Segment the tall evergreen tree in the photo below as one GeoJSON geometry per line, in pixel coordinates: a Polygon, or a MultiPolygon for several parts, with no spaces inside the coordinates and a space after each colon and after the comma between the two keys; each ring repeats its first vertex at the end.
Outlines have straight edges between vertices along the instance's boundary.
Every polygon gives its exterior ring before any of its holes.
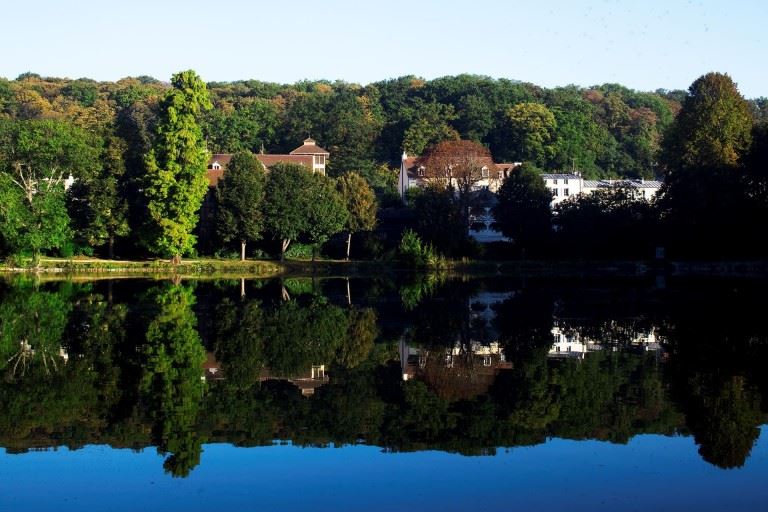
{"type": "Polygon", "coordinates": [[[193,249],[196,239],[192,232],[198,221],[198,212],[207,190],[206,165],[208,157],[198,120],[202,111],[212,108],[206,86],[193,70],[176,73],[172,79],[172,89],[168,91],[161,107],[160,117],[156,130],[156,142],[145,159],[146,173],[144,190],[149,217],[147,221],[144,243],[150,251],[158,255],[171,256],[178,261],[183,253],[188,253],[193,249]]]}

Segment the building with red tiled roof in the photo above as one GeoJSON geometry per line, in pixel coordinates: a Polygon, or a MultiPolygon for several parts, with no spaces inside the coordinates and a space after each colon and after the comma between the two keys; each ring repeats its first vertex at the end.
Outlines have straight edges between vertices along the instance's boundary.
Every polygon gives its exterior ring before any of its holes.
{"type": "MultiPolygon", "coordinates": [[[[198,226],[198,234],[201,247],[208,248],[214,238],[214,232],[216,212],[215,211],[216,205],[214,196],[216,187],[224,175],[233,155],[228,153],[217,153],[212,155],[208,162],[207,169],[207,176],[209,184],[209,192],[206,196],[200,210],[200,222],[198,226]]],[[[326,174],[326,166],[330,153],[316,144],[314,139],[308,138],[303,141],[302,145],[287,154],[255,154],[256,159],[261,163],[266,171],[278,163],[287,163],[300,165],[316,173],[326,174]]]]}
{"type": "MultiPolygon", "coordinates": [[[[424,166],[420,164],[421,157],[410,157],[404,152],[401,159],[401,166],[398,187],[401,198],[405,199],[407,190],[413,187],[423,187],[427,185],[428,181],[428,174],[424,166]]],[[[474,191],[487,190],[493,192],[497,191],[507,176],[517,167],[521,165],[521,162],[507,163],[494,163],[491,157],[479,158],[479,163],[483,163],[483,179],[474,184],[474,191]]]]}
{"type": "MultiPolygon", "coordinates": [[[[255,154],[256,158],[263,166],[267,170],[278,163],[288,163],[300,165],[324,175],[326,174],[326,165],[330,153],[321,147],[316,145],[316,142],[312,138],[308,138],[303,141],[303,145],[295,149],[288,154],[255,154]]],[[[213,154],[208,163],[207,173],[210,187],[216,187],[220,179],[222,178],[227,166],[231,160],[233,154],[213,154]]]]}

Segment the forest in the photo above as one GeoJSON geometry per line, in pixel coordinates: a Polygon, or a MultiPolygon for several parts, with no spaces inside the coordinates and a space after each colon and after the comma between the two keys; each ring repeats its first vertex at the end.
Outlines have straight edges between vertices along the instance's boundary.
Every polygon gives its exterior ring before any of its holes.
{"type": "MultiPolygon", "coordinates": [[[[653,247],[678,244],[677,254],[689,257],[712,247],[735,249],[712,252],[711,256],[753,256],[738,225],[741,219],[766,214],[765,169],[768,99],[744,100],[729,76],[713,72],[698,79],[688,91],[637,92],[617,84],[549,89],[523,82],[472,75],[449,76],[430,80],[409,76],[363,85],[334,81],[309,81],[288,85],[253,80],[205,84],[192,71],[175,74],[170,84],[145,75],[108,82],[51,78],[27,72],[13,80],[0,79],[0,239],[3,254],[115,255],[175,257],[240,250],[244,257],[246,242],[264,241],[254,254],[284,254],[292,240],[311,246],[312,254],[335,234],[370,231],[378,222],[354,217],[349,208],[370,212],[400,204],[394,189],[400,154],[418,155],[440,142],[466,140],[486,147],[497,162],[522,162],[537,170],[582,172],[585,177],[664,177],[668,184],[655,208],[627,207],[621,197],[599,197],[592,201],[571,201],[560,217],[558,240],[529,233],[531,226],[499,226],[517,245],[507,258],[526,249],[542,257],[567,257],[575,239],[580,257],[649,257],[653,247]],[[340,197],[309,212],[312,202],[294,208],[304,220],[288,227],[276,225],[277,209],[243,212],[243,201],[218,197],[216,204],[230,204],[235,214],[214,219],[224,226],[211,245],[198,244],[198,211],[206,192],[203,171],[207,153],[287,153],[309,135],[331,152],[328,168],[330,179],[355,174],[365,179],[336,185],[340,197]],[[599,218],[609,232],[640,232],[629,245],[584,241],[584,226],[611,209],[619,209],[618,218],[599,218]],[[352,200],[370,187],[377,195],[354,205],[352,200]],[[76,178],[67,195],[60,186],[69,173],[76,178]],[[713,225],[718,243],[709,243],[713,225]],[[248,222],[262,229],[246,230],[248,222]]],[[[410,227],[437,253],[450,257],[482,257],[484,252],[465,236],[466,205],[434,193],[412,204],[405,224],[395,226],[396,241],[384,235],[365,236],[358,258],[390,257],[404,227],[410,227]]],[[[513,196],[502,212],[522,214],[515,217],[497,215],[503,222],[526,217],[513,196]]],[[[321,198],[331,185],[318,179],[304,189],[321,198]]],[[[277,186],[253,181],[242,185],[258,196],[277,186]]],[[[379,217],[378,226],[386,231],[388,219],[379,217]]],[[[538,218],[538,227],[555,223],[538,218]]]]}

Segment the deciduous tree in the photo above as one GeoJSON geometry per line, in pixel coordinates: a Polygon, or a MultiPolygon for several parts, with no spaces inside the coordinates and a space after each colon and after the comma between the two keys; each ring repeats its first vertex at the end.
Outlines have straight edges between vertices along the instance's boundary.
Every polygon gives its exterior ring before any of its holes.
{"type": "Polygon", "coordinates": [[[749,105],[739,92],[734,82],[727,74],[709,73],[697,79],[690,87],[677,118],[665,138],[663,156],[667,167],[670,172],[683,168],[735,166],[748,149],[751,141],[752,116],[749,105]]]}
{"type": "Polygon", "coordinates": [[[240,152],[233,156],[217,189],[218,210],[217,231],[220,237],[226,242],[238,239],[241,249],[241,260],[245,260],[247,241],[255,242],[261,239],[264,226],[262,204],[264,196],[265,178],[264,168],[251,152],[240,152]]]}
{"type": "Polygon", "coordinates": [[[307,194],[312,185],[312,174],[306,169],[300,165],[279,163],[271,168],[267,180],[265,190],[264,213],[265,226],[275,239],[280,240],[281,260],[284,259],[284,255],[290,243],[306,231],[308,219],[307,194]]]}
{"type": "Polygon", "coordinates": [[[505,114],[510,125],[510,129],[514,151],[514,159],[524,161],[529,161],[539,165],[547,164],[553,153],[552,143],[554,139],[557,124],[553,113],[544,105],[540,103],[521,103],[509,108],[505,114]]]}
{"type": "Polygon", "coordinates": [[[36,255],[47,250],[60,248],[71,240],[72,233],[65,203],[64,181],[70,174],[78,176],[89,167],[99,166],[95,151],[85,133],[73,127],[57,121],[0,121],[0,225],[0,232],[8,249],[15,252],[29,251],[36,255]]]}
{"type": "Polygon", "coordinates": [[[520,247],[524,248],[546,239],[551,232],[551,221],[552,215],[550,207],[551,193],[546,186],[539,170],[528,163],[524,163],[507,177],[498,191],[498,202],[493,211],[496,224],[504,235],[510,238],[520,247]]]}
{"type": "Polygon", "coordinates": [[[373,190],[365,179],[358,174],[353,172],[343,174],[337,180],[337,187],[345,202],[348,216],[344,227],[348,231],[346,256],[349,261],[352,233],[371,230],[376,226],[377,204],[376,197],[373,190]]]}

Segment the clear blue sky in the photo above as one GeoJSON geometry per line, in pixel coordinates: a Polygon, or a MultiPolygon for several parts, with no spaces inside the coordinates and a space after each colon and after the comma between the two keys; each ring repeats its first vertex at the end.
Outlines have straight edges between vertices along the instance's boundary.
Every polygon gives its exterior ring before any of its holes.
{"type": "Polygon", "coordinates": [[[413,73],[428,79],[450,74],[469,73],[521,80],[548,87],[571,84],[591,85],[614,81],[641,90],[686,89],[695,78],[711,70],[730,73],[746,97],[768,96],[768,0],[655,0],[586,2],[534,0],[387,0],[372,2],[346,0],[220,1],[176,0],[10,0],[3,7],[4,28],[0,33],[0,75],[11,79],[28,70],[47,76],[109,80],[144,74],[167,80],[173,72],[192,67],[208,82],[251,78],[288,84],[301,79],[335,79],[364,83],[413,73]]]}

